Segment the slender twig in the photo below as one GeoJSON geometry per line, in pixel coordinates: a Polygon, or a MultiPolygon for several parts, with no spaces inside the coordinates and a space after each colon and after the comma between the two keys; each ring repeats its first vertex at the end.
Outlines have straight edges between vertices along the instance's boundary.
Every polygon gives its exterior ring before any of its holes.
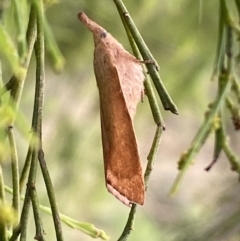
{"type": "Polygon", "coordinates": [[[226,104],[227,109],[230,111],[232,122],[235,129],[235,130],[239,131],[240,129],[240,110],[239,106],[235,103],[228,97],[225,102],[226,104]]]}
{"type": "MultiPolygon", "coordinates": [[[[59,213],[59,214],[61,221],[67,225],[72,228],[77,229],[94,238],[100,238],[104,240],[108,240],[109,238],[105,231],[100,229],[96,228],[93,224],[84,222],[80,222],[76,220],[71,218],[68,216],[61,213],[59,213]]],[[[49,207],[39,204],[39,208],[46,213],[50,215],[52,215],[51,207],[50,209],[49,207]]],[[[13,190],[7,186],[4,187],[4,188],[7,193],[13,194],[13,190]]],[[[18,236],[20,232],[20,227],[18,226],[15,231],[15,236],[18,236]]],[[[24,200],[24,196],[21,196],[21,199],[24,200]]],[[[10,241],[11,241],[15,239],[11,239],[10,241]]]]}
{"type": "Polygon", "coordinates": [[[43,5],[42,1],[37,2],[33,0],[33,7],[36,14],[37,24],[37,36],[35,45],[36,65],[36,77],[35,94],[33,114],[32,121],[32,125],[33,139],[35,135],[38,137],[39,141],[38,145],[33,149],[31,164],[28,181],[27,188],[29,191],[32,203],[36,230],[36,234],[35,239],[42,241],[44,240],[44,234],[42,221],[40,215],[38,200],[36,191],[35,187],[37,167],[37,156],[38,150],[41,146],[42,116],[43,98],[44,88],[45,75],[44,64],[44,43],[43,22],[42,18],[43,12],[43,5]]]}
{"type": "MultiPolygon", "coordinates": [[[[0,164],[0,204],[2,204],[2,206],[5,202],[4,184],[4,182],[2,170],[2,166],[0,164]]],[[[3,221],[4,222],[0,222],[0,240],[3,241],[7,241],[7,227],[5,222],[3,221]]]]}
{"type": "MultiPolygon", "coordinates": [[[[157,126],[157,127],[153,141],[148,157],[147,156],[148,161],[144,176],[145,185],[146,191],[150,175],[153,169],[153,165],[156,159],[156,157],[160,143],[161,137],[163,130],[164,129],[160,126],[157,126]]],[[[128,237],[133,229],[134,222],[137,205],[135,204],[133,204],[130,211],[127,222],[123,231],[121,235],[118,240],[119,241],[126,241],[128,237]]]]}
{"type": "Polygon", "coordinates": [[[32,0],[37,19],[37,36],[35,45],[36,65],[36,79],[35,94],[34,105],[32,123],[32,129],[36,134],[39,139],[40,143],[41,142],[42,132],[41,134],[42,128],[42,117],[43,99],[44,93],[45,75],[45,71],[44,66],[45,68],[44,57],[45,52],[44,41],[43,20],[43,10],[42,1],[32,0]]]}
{"type": "Polygon", "coordinates": [[[132,204],[132,207],[131,207],[127,222],[123,231],[121,235],[118,240],[119,241],[125,241],[129,238],[128,237],[133,229],[135,216],[136,211],[137,207],[137,205],[136,204],[132,204]]]}
{"type": "Polygon", "coordinates": [[[239,182],[240,180],[240,162],[239,158],[233,151],[229,145],[227,138],[225,138],[225,141],[223,143],[223,149],[226,155],[231,166],[231,170],[237,172],[239,176],[239,182]]]}
{"type": "MultiPolygon", "coordinates": [[[[12,205],[15,210],[16,210],[18,216],[20,212],[20,201],[19,182],[19,173],[18,158],[16,144],[14,135],[12,126],[11,128],[10,126],[8,129],[8,134],[11,157],[12,171],[12,176],[13,194],[13,200],[12,205]]],[[[18,220],[18,217],[17,218],[18,220]]]]}
{"type": "Polygon", "coordinates": [[[25,184],[26,179],[29,172],[29,169],[31,164],[32,148],[33,147],[29,146],[26,158],[24,164],[24,166],[22,170],[19,183],[20,189],[20,193],[21,195],[25,184]]]}
{"type": "Polygon", "coordinates": [[[27,48],[25,36],[25,32],[23,27],[22,20],[23,17],[22,10],[23,7],[20,1],[16,0],[13,0],[13,2],[15,6],[14,12],[15,14],[15,24],[16,22],[18,37],[17,35],[18,45],[18,50],[20,58],[23,58],[26,52],[27,48]]]}
{"type": "Polygon", "coordinates": [[[221,61],[224,57],[225,38],[225,31],[224,33],[225,28],[223,14],[223,7],[221,3],[219,5],[219,16],[222,16],[220,17],[219,18],[218,35],[218,39],[217,46],[214,63],[212,77],[213,80],[216,77],[214,76],[218,76],[220,67],[222,61],[221,61]]]}
{"type": "Polygon", "coordinates": [[[176,106],[169,95],[164,85],[156,68],[156,62],[152,56],[140,34],[128,12],[125,6],[121,0],[113,0],[118,10],[120,15],[124,18],[125,18],[127,26],[138,47],[139,50],[144,60],[148,61],[147,65],[146,66],[155,86],[162,103],[165,110],[170,110],[173,114],[178,114],[177,108],[176,106]]]}
{"type": "MultiPolygon", "coordinates": [[[[153,118],[157,126],[159,125],[163,127],[165,130],[165,126],[164,121],[162,117],[160,109],[157,101],[155,95],[153,88],[146,70],[146,68],[144,68],[145,76],[144,86],[151,110],[152,112],[153,118]]],[[[139,50],[127,26],[125,18],[120,14],[120,16],[124,26],[126,32],[134,54],[136,58],[141,59],[141,55],[139,50]]]]}
{"type": "Polygon", "coordinates": [[[154,162],[155,162],[159,147],[163,130],[164,130],[163,127],[159,126],[158,126],[156,130],[156,131],[151,148],[149,153],[147,159],[148,160],[147,165],[144,176],[144,177],[145,182],[146,188],[150,177],[150,175],[153,169],[154,162]]]}
{"type": "Polygon", "coordinates": [[[49,55],[53,68],[57,73],[61,72],[65,64],[65,60],[59,48],[53,35],[51,27],[50,27],[48,22],[46,16],[44,16],[44,30],[45,36],[46,50],[49,55]]]}
{"type": "MultiPolygon", "coordinates": [[[[222,115],[223,117],[223,113],[224,101],[220,106],[218,112],[214,118],[216,120],[214,124],[215,134],[213,159],[211,163],[204,169],[208,172],[217,161],[220,154],[222,150],[223,142],[225,138],[225,132],[222,115]]],[[[226,68],[225,57],[222,52],[222,54],[218,56],[221,74],[224,75],[225,73],[226,68]]],[[[218,78],[218,96],[219,94],[220,96],[223,91],[226,84],[226,80],[223,78],[218,78]]],[[[224,15],[224,9],[220,3],[220,10],[221,8],[220,15],[224,15]]],[[[226,39],[226,37],[222,36],[222,34],[220,31],[219,35],[222,39],[226,39]]],[[[228,51],[227,50],[227,46],[224,46],[224,52],[228,51]]],[[[222,19],[219,19],[219,22],[222,22],[222,19]]],[[[229,30],[226,26],[226,31],[229,30]]],[[[223,21],[223,25],[225,25],[224,23],[223,21]]],[[[227,99],[226,97],[225,100],[227,99]]]]}
{"type": "Polygon", "coordinates": [[[231,16],[230,12],[228,8],[226,0],[221,0],[222,4],[224,8],[224,14],[225,20],[227,23],[229,27],[231,27],[232,30],[235,31],[235,32],[238,36],[240,33],[240,25],[233,20],[231,16]]]}
{"type": "MultiPolygon", "coordinates": [[[[29,212],[30,207],[31,195],[32,190],[35,188],[35,183],[37,167],[37,163],[36,150],[34,154],[34,152],[32,153],[31,162],[31,166],[30,170],[29,175],[25,197],[21,215],[20,224],[21,228],[21,232],[20,241],[26,241],[27,239],[27,228],[29,212]]],[[[32,198],[33,205],[34,207],[34,203],[36,200],[32,198]]]]}
{"type": "MultiPolygon", "coordinates": [[[[144,84],[145,90],[148,97],[149,103],[155,123],[157,124],[157,128],[156,132],[150,152],[148,156],[148,161],[144,177],[146,190],[147,190],[147,185],[156,155],[160,142],[161,133],[165,128],[164,122],[156,99],[151,83],[147,74],[146,73],[144,84]]],[[[134,24],[131,18],[122,2],[123,1],[114,1],[118,10],[130,43],[134,54],[138,59],[141,59],[141,53],[144,60],[149,60],[151,59],[155,61],[137,29],[134,24]]],[[[128,237],[133,229],[134,222],[137,206],[136,204],[132,204],[128,219],[124,229],[118,241],[125,241],[128,237]]],[[[160,88],[165,88],[161,82],[161,80],[156,69],[156,65],[151,63],[147,65],[148,70],[153,72],[154,74],[158,76],[158,80],[160,84],[160,88]]],[[[166,96],[162,99],[160,94],[160,97],[166,110],[169,109],[176,114],[177,110],[173,103],[170,103],[171,108],[166,107],[169,103],[164,101],[166,96]],[[168,103],[166,105],[163,103],[168,103]]],[[[166,91],[162,94],[165,95],[166,91]]],[[[149,75],[153,78],[151,74],[149,75]]]]}
{"type": "MultiPolygon", "coordinates": [[[[1,162],[0,164],[0,202],[2,205],[5,204],[5,199],[4,184],[4,180],[1,162]]],[[[5,1],[3,1],[0,5],[0,24],[2,24],[4,23],[6,7],[7,9],[9,2],[8,0],[5,1]]],[[[0,223],[0,240],[3,241],[7,241],[7,227],[5,222],[3,221],[1,222],[0,223]]],[[[1,60],[0,63],[0,89],[1,89],[3,85],[2,74],[2,69],[1,60]]],[[[2,100],[0,95],[0,108],[2,104],[2,100]]],[[[1,142],[5,140],[1,140],[0,141],[1,145],[3,143],[1,142]]]]}
{"type": "Polygon", "coordinates": [[[172,186],[170,193],[175,193],[180,182],[187,169],[190,165],[194,156],[199,150],[203,143],[206,138],[206,135],[209,131],[211,129],[212,121],[214,117],[218,111],[221,105],[224,100],[226,95],[230,89],[231,83],[230,79],[226,79],[226,85],[223,91],[214,104],[208,117],[207,117],[202,125],[198,131],[189,150],[185,156],[183,165],[181,165],[181,169],[172,186]]]}
{"type": "Polygon", "coordinates": [[[235,0],[235,4],[236,4],[239,17],[240,17],[240,1],[239,0],[235,0]]]}
{"type": "MultiPolygon", "coordinates": [[[[24,54],[24,60],[21,66],[27,70],[29,65],[32,54],[32,52],[36,37],[36,23],[33,11],[31,8],[30,13],[29,21],[28,25],[26,37],[27,41],[27,52],[25,56],[24,54]]],[[[17,104],[21,97],[21,91],[23,87],[25,81],[26,75],[23,75],[22,78],[19,78],[15,75],[13,75],[7,83],[2,87],[1,86],[0,95],[1,96],[6,92],[11,90],[11,95],[17,104]]]]}
{"type": "Polygon", "coordinates": [[[55,230],[57,238],[58,241],[62,241],[63,240],[63,236],[60,218],[58,209],[57,202],[55,196],[54,190],[51,179],[49,174],[44,156],[44,153],[42,149],[40,149],[38,153],[38,157],[42,172],[47,190],[53,218],[54,223],[55,227],[55,230]]]}
{"type": "MultiPolygon", "coordinates": [[[[37,194],[35,186],[36,177],[37,165],[37,150],[34,150],[32,156],[32,161],[31,166],[33,174],[32,176],[30,175],[28,175],[32,177],[32,183],[28,182],[28,185],[31,185],[30,189],[30,193],[32,204],[34,216],[35,223],[36,229],[36,234],[34,238],[39,241],[44,241],[45,239],[44,234],[45,236],[44,228],[43,230],[43,225],[40,214],[39,203],[37,194]]],[[[31,174],[31,169],[30,170],[30,174],[31,174]]],[[[31,181],[30,179],[29,181],[31,181]]]]}
{"type": "Polygon", "coordinates": [[[237,100],[237,102],[240,106],[240,85],[236,78],[234,78],[233,82],[232,89],[231,89],[235,95],[237,100]]]}
{"type": "MultiPolygon", "coordinates": [[[[211,129],[212,123],[214,119],[219,111],[226,98],[227,94],[228,94],[232,84],[233,80],[232,74],[233,68],[233,53],[232,55],[233,41],[232,30],[230,26],[229,27],[225,21],[226,27],[226,46],[225,50],[226,58],[226,68],[224,61],[222,61],[221,68],[221,73],[219,77],[219,85],[222,85],[219,89],[218,94],[210,112],[204,122],[201,126],[196,135],[191,146],[186,154],[182,157],[180,171],[175,180],[170,191],[171,194],[175,193],[187,169],[190,165],[194,156],[199,150],[203,144],[207,134],[211,129]]],[[[223,8],[223,13],[224,15],[225,8],[223,8]]],[[[225,2],[224,0],[220,1],[225,2]]],[[[221,18],[221,15],[218,17],[221,18]]]]}
{"type": "Polygon", "coordinates": [[[5,17],[6,9],[8,8],[10,4],[10,0],[3,0],[1,1],[0,10],[0,22],[2,22],[3,24],[5,17]]]}
{"type": "MultiPolygon", "coordinates": [[[[33,10],[31,7],[29,21],[27,31],[27,53],[25,59],[25,60],[22,65],[27,71],[29,65],[32,54],[33,48],[35,42],[36,36],[36,22],[33,10]]],[[[9,89],[11,89],[11,96],[15,107],[17,108],[20,100],[21,98],[22,91],[25,81],[26,75],[22,77],[24,78],[18,78],[15,76],[12,77],[8,83],[6,83],[5,87],[3,87],[4,90],[9,89]]]]}
{"type": "Polygon", "coordinates": [[[18,238],[21,232],[21,225],[20,224],[16,227],[15,228],[12,234],[12,235],[9,240],[10,241],[16,241],[18,238]]]}
{"type": "MultiPolygon", "coordinates": [[[[44,233],[43,228],[42,221],[40,217],[38,197],[37,198],[35,183],[36,183],[37,163],[37,150],[35,149],[32,154],[31,166],[30,169],[28,181],[27,186],[27,193],[31,200],[33,209],[35,223],[36,229],[36,233],[35,238],[40,241],[43,241],[44,239],[44,233]]],[[[20,241],[26,241],[26,235],[23,236],[23,228],[25,228],[25,225],[24,227],[22,226],[21,234],[21,238],[20,241]]],[[[25,220],[20,220],[23,221],[25,224],[25,220]]],[[[26,200],[26,196],[25,194],[25,198],[26,200]]],[[[29,200],[28,200],[29,202],[31,201],[29,200]]]]}
{"type": "Polygon", "coordinates": [[[215,134],[214,139],[215,137],[214,144],[214,148],[213,159],[211,163],[205,168],[206,171],[210,171],[213,166],[217,161],[219,157],[222,150],[222,145],[224,138],[223,126],[221,117],[220,116],[216,117],[220,119],[218,120],[219,124],[219,128],[218,126],[216,131],[215,129],[215,134]]]}
{"type": "Polygon", "coordinates": [[[14,229],[12,237],[11,236],[10,241],[15,241],[19,234],[21,233],[20,241],[26,241],[27,239],[27,227],[29,215],[30,203],[30,192],[29,187],[27,187],[25,195],[24,203],[22,209],[20,220],[20,222],[18,226],[14,229]]]}
{"type": "MultiPolygon", "coordinates": [[[[25,241],[27,237],[27,227],[28,219],[30,204],[30,190],[28,186],[25,194],[25,198],[23,206],[19,225],[14,229],[11,239],[10,237],[10,241],[12,241],[16,240],[19,234],[21,233],[21,241],[25,241]]],[[[32,53],[32,52],[36,37],[36,16],[33,7],[31,7],[29,21],[27,32],[27,40],[28,52],[26,56],[25,63],[24,61],[23,66],[27,69],[29,64],[32,53]]],[[[13,75],[12,80],[13,85],[11,89],[12,102],[16,103],[15,104],[16,109],[17,108],[19,100],[20,100],[23,86],[25,79],[18,79],[14,76],[13,75]]]]}

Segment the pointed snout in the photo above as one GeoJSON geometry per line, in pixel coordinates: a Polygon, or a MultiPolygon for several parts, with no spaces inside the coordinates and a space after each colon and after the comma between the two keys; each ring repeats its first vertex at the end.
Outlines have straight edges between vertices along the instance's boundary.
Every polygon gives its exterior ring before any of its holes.
{"type": "Polygon", "coordinates": [[[95,22],[89,19],[87,16],[84,12],[80,12],[78,15],[79,20],[95,35],[99,36],[102,32],[106,32],[104,28],[103,28],[95,22]]]}

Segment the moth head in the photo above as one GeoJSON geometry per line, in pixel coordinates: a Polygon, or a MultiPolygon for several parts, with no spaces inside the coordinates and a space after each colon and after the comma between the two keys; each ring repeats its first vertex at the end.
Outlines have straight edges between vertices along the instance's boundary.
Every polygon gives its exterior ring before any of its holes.
{"type": "Polygon", "coordinates": [[[104,31],[100,33],[100,37],[101,39],[105,39],[107,37],[107,33],[108,32],[104,31]]]}
{"type": "Polygon", "coordinates": [[[105,42],[106,39],[108,35],[107,31],[105,29],[101,29],[101,30],[97,32],[93,32],[94,40],[95,45],[99,44],[101,42],[105,42]]]}
{"type": "Polygon", "coordinates": [[[81,12],[78,15],[78,17],[83,24],[93,33],[95,45],[105,39],[108,35],[107,31],[99,25],[93,21],[88,18],[85,13],[81,12]]]}

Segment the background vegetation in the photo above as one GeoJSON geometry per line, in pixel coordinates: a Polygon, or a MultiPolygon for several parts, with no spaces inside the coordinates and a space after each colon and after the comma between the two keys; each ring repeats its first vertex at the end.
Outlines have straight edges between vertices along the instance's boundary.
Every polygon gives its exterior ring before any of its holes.
{"type": "MultiPolygon", "coordinates": [[[[160,74],[168,90],[178,107],[179,115],[174,115],[169,112],[162,111],[167,129],[163,134],[158,156],[151,176],[144,206],[138,209],[134,231],[128,240],[165,240],[169,241],[206,240],[227,240],[232,241],[240,239],[239,212],[239,186],[237,174],[230,171],[230,166],[223,154],[219,160],[209,173],[203,170],[212,161],[213,155],[214,135],[210,137],[188,171],[177,194],[173,198],[168,195],[177,173],[177,163],[181,154],[190,146],[191,142],[203,120],[208,103],[214,100],[217,90],[217,80],[211,81],[213,65],[217,45],[218,33],[219,1],[199,1],[183,0],[177,1],[139,0],[137,1],[124,1],[129,11],[144,39],[160,66],[160,74]]],[[[98,93],[92,66],[94,46],[91,33],[83,27],[77,18],[78,11],[84,11],[95,21],[105,28],[131,52],[124,29],[113,1],[77,1],[69,0],[46,6],[46,16],[65,60],[65,67],[61,58],[54,71],[49,53],[46,54],[46,84],[43,114],[43,145],[48,166],[55,190],[59,211],[79,221],[92,223],[105,231],[114,241],[120,236],[130,210],[108,193],[105,188],[102,154],[98,100],[98,93]]],[[[135,128],[144,168],[154,134],[155,128],[146,98],[139,106],[135,120],[135,128]]],[[[32,57],[19,108],[29,122],[30,127],[34,95],[34,77],[35,59],[32,57]]],[[[6,12],[5,25],[13,40],[17,42],[17,36],[14,15],[14,6],[11,2],[6,12]]],[[[20,168],[23,166],[29,142],[16,130],[16,139],[20,168]]],[[[66,240],[93,240],[88,236],[63,224],[63,231],[66,240]]],[[[240,155],[240,137],[229,120],[227,127],[231,145],[236,153],[240,155]]],[[[41,173],[38,172],[36,187],[40,203],[49,206],[46,192],[41,173]]],[[[55,240],[55,235],[51,216],[41,212],[47,240],[55,240]]],[[[3,82],[5,83],[12,77],[12,72],[4,56],[2,62],[3,82]]],[[[10,162],[3,162],[3,171],[5,184],[11,186],[10,162]]],[[[28,233],[29,241],[36,235],[32,221],[28,233]]],[[[23,26],[27,26],[28,12],[23,11],[26,15],[22,15],[23,26]]],[[[235,15],[234,1],[228,1],[229,6],[235,15]]],[[[27,1],[21,0],[22,8],[27,7],[27,1]]],[[[11,202],[11,194],[5,197],[11,202]]],[[[230,116],[226,115],[230,121],[230,116]]]]}

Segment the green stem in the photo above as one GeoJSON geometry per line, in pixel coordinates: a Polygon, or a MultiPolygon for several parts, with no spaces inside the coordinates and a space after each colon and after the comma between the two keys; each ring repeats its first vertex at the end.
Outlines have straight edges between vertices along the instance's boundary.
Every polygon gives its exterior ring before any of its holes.
{"type": "MultiPolygon", "coordinates": [[[[5,204],[5,199],[4,184],[4,180],[1,162],[0,165],[0,204],[5,204]]],[[[0,24],[4,24],[5,14],[6,9],[10,3],[9,0],[2,0],[0,4],[0,24]]],[[[7,241],[7,227],[5,222],[3,221],[1,222],[0,220],[0,240],[3,241],[7,241]]],[[[1,90],[3,85],[2,74],[2,65],[0,60],[0,88],[1,90]]],[[[0,97],[0,108],[2,104],[2,99],[0,97]]],[[[0,143],[1,145],[4,140],[1,140],[0,143]]],[[[1,131],[2,133],[2,130],[1,131]]]]}
{"type": "Polygon", "coordinates": [[[24,164],[23,170],[22,170],[19,183],[20,189],[20,194],[22,194],[23,189],[25,186],[25,181],[29,172],[29,169],[31,164],[32,148],[33,147],[29,146],[26,158],[24,164]]]}
{"type": "Polygon", "coordinates": [[[222,59],[224,59],[224,43],[225,45],[224,31],[225,27],[224,23],[223,10],[223,5],[220,1],[219,8],[219,18],[218,35],[218,39],[216,52],[213,69],[212,78],[213,80],[215,76],[218,76],[220,67],[222,64],[222,59]]]}
{"type": "MultiPolygon", "coordinates": [[[[161,126],[165,129],[165,126],[164,121],[161,114],[160,109],[157,102],[153,88],[148,75],[145,67],[144,66],[145,77],[144,86],[149,103],[152,113],[156,125],[161,126]]],[[[124,19],[120,13],[120,16],[124,26],[126,32],[130,43],[134,54],[136,58],[141,59],[141,55],[133,38],[130,31],[129,30],[126,23],[125,18],[124,19]]]]}
{"type": "MultiPolygon", "coordinates": [[[[59,213],[61,221],[70,227],[76,229],[80,230],[86,234],[94,238],[100,238],[104,240],[108,240],[109,238],[107,234],[102,230],[95,227],[93,224],[84,222],[80,222],[69,217],[61,213],[59,213]]],[[[52,213],[51,208],[39,204],[39,208],[46,213],[50,215],[52,215],[52,213]]],[[[7,186],[4,187],[4,188],[7,193],[13,194],[13,190],[7,186]]],[[[18,233],[16,236],[20,233],[20,228],[18,225],[17,229],[18,233]]],[[[24,200],[24,198],[25,197],[21,196],[21,199],[24,200]]],[[[14,240],[15,239],[11,239],[10,241],[14,240]]]]}
{"type": "Polygon", "coordinates": [[[233,81],[233,77],[231,76],[232,72],[233,60],[233,56],[232,52],[233,44],[232,29],[227,25],[226,38],[226,48],[225,53],[227,57],[226,66],[222,65],[221,71],[221,75],[219,77],[219,85],[221,85],[221,88],[219,88],[219,91],[215,101],[210,112],[202,125],[196,135],[190,148],[187,153],[183,158],[183,162],[181,166],[181,169],[174,182],[170,191],[171,194],[175,193],[187,169],[190,165],[194,156],[199,150],[211,129],[212,123],[214,119],[221,107],[226,98],[226,94],[227,95],[231,87],[233,81]]]}
{"type": "Polygon", "coordinates": [[[231,16],[230,12],[227,6],[227,4],[225,0],[221,0],[224,8],[224,13],[225,21],[227,22],[228,26],[232,28],[232,30],[236,32],[237,35],[240,35],[240,25],[234,21],[232,17],[231,16]]]}
{"type": "Polygon", "coordinates": [[[239,107],[236,103],[232,103],[234,102],[228,97],[225,102],[226,104],[227,109],[230,111],[232,122],[235,129],[236,130],[240,130],[240,111],[239,107]]]}
{"type": "MultiPolygon", "coordinates": [[[[0,163],[0,205],[1,203],[3,205],[5,202],[4,183],[3,175],[2,171],[2,167],[0,163]]],[[[7,241],[7,227],[5,222],[0,222],[0,240],[3,241],[7,241]]]]}
{"type": "Polygon", "coordinates": [[[239,17],[240,17],[240,1],[239,0],[235,0],[235,4],[236,4],[239,17]]]}
{"type": "Polygon", "coordinates": [[[42,222],[40,214],[38,197],[37,194],[35,186],[37,169],[37,150],[34,150],[32,155],[32,159],[30,171],[29,176],[28,185],[30,189],[30,193],[32,204],[34,217],[36,229],[36,232],[35,239],[39,241],[43,241],[45,240],[44,235],[44,231],[42,222]]]}
{"type": "Polygon", "coordinates": [[[45,74],[45,67],[44,58],[45,52],[44,41],[43,20],[43,10],[42,1],[34,0],[32,0],[37,19],[37,36],[35,45],[36,67],[36,79],[35,94],[34,105],[32,121],[32,125],[33,135],[35,131],[35,133],[39,139],[40,143],[40,147],[41,146],[42,130],[42,112],[44,97],[45,74]]]}
{"type": "MultiPolygon", "coordinates": [[[[36,150],[33,151],[31,159],[31,164],[28,181],[27,186],[27,188],[24,201],[20,223],[21,227],[21,234],[20,241],[26,241],[27,239],[27,229],[28,219],[30,208],[30,201],[32,201],[32,204],[34,213],[34,217],[37,218],[36,215],[36,210],[35,208],[37,204],[37,199],[34,198],[34,194],[33,193],[35,190],[36,175],[37,169],[37,159],[36,150]]],[[[36,233],[37,237],[39,235],[38,230],[42,227],[38,228],[38,220],[35,219],[36,229],[37,230],[36,233]]]]}
{"type": "Polygon", "coordinates": [[[147,189],[148,180],[149,182],[150,175],[153,169],[154,162],[155,162],[159,147],[163,130],[164,130],[164,128],[160,126],[157,126],[157,127],[154,139],[149,153],[147,159],[148,160],[147,165],[145,172],[144,177],[146,187],[147,189]]]}
{"type": "Polygon", "coordinates": [[[6,9],[8,8],[10,4],[10,0],[2,0],[0,3],[0,22],[2,23],[4,22],[6,9]]]}
{"type": "MultiPolygon", "coordinates": [[[[29,214],[30,204],[30,196],[31,188],[34,182],[33,181],[36,175],[35,170],[36,172],[36,168],[37,158],[34,163],[34,156],[32,153],[31,167],[29,175],[27,188],[26,190],[24,202],[21,215],[20,222],[19,226],[15,229],[11,238],[9,239],[12,241],[16,240],[19,234],[21,233],[20,241],[26,241],[27,239],[27,226],[29,214]]],[[[32,52],[36,37],[36,16],[34,7],[31,7],[28,28],[27,33],[28,53],[26,57],[25,61],[23,65],[27,69],[29,64],[32,53],[32,52]]],[[[12,98],[16,105],[17,106],[20,99],[23,86],[24,82],[24,79],[20,80],[13,77],[10,81],[12,82],[11,94],[12,98]]]]}
{"type": "Polygon", "coordinates": [[[146,66],[155,86],[165,110],[170,110],[173,114],[178,114],[177,108],[176,106],[169,95],[164,85],[156,68],[156,62],[152,56],[144,41],[139,32],[125,6],[121,0],[113,0],[122,18],[124,18],[126,22],[128,28],[131,33],[132,37],[133,37],[144,60],[149,61],[149,63],[146,63],[146,66]]]}
{"type": "Polygon", "coordinates": [[[65,62],[65,60],[57,44],[53,34],[52,31],[51,27],[50,27],[48,22],[46,16],[44,16],[44,31],[45,35],[46,51],[48,52],[53,68],[57,73],[61,72],[64,66],[65,62]]]}
{"type": "MultiPolygon", "coordinates": [[[[213,160],[211,164],[204,170],[209,171],[213,165],[217,162],[218,158],[219,157],[222,150],[223,142],[226,136],[223,123],[223,111],[224,101],[219,108],[219,110],[215,117],[216,123],[215,122],[216,127],[215,128],[214,147],[213,160]]],[[[225,79],[221,78],[219,78],[218,81],[218,95],[220,95],[224,89],[225,83],[226,82],[225,79]]],[[[219,57],[221,64],[221,73],[225,74],[224,73],[226,68],[225,65],[224,61],[224,57],[221,53],[221,56],[219,57]]],[[[227,99],[226,97],[225,101],[227,99]]]]}
{"type": "MultiPolygon", "coordinates": [[[[25,60],[23,64],[23,67],[27,70],[29,65],[32,54],[33,48],[35,42],[36,36],[36,20],[34,15],[33,8],[31,8],[27,32],[27,54],[25,58],[25,60]]],[[[25,81],[26,76],[25,74],[24,78],[19,79],[15,76],[13,76],[5,86],[6,87],[3,87],[4,90],[9,89],[11,89],[11,94],[12,100],[14,103],[14,105],[16,108],[17,109],[19,102],[20,101],[23,88],[25,81]]]]}
{"type": "Polygon", "coordinates": [[[236,78],[234,78],[232,88],[232,90],[236,97],[237,101],[237,102],[240,106],[240,85],[236,78]]]}
{"type": "MultiPolygon", "coordinates": [[[[33,126],[33,130],[36,131],[38,137],[40,142],[40,148],[37,154],[42,153],[42,113],[44,90],[45,75],[44,64],[44,39],[43,16],[43,7],[42,2],[40,3],[35,0],[33,1],[37,14],[37,28],[38,30],[36,46],[35,50],[36,50],[37,67],[36,78],[37,82],[36,83],[36,91],[34,107],[33,120],[32,124],[33,126]]],[[[43,155],[39,155],[40,163],[47,189],[52,210],[55,227],[56,235],[58,241],[63,241],[63,237],[62,233],[61,224],[59,216],[56,202],[50,176],[47,170],[46,165],[44,161],[43,155]]],[[[39,234],[42,238],[42,234],[41,221],[39,215],[35,215],[36,225],[37,229],[40,233],[39,234]]],[[[35,208],[38,212],[38,205],[34,205],[35,208]]]]}
{"type": "Polygon", "coordinates": [[[136,204],[132,204],[132,205],[128,218],[127,222],[123,231],[121,235],[117,241],[126,241],[131,232],[134,228],[133,226],[134,226],[135,213],[136,213],[137,206],[136,204]]]}
{"type": "Polygon", "coordinates": [[[199,150],[200,148],[203,144],[206,137],[211,129],[212,123],[212,122],[220,107],[225,98],[225,97],[229,90],[231,85],[231,81],[228,80],[223,92],[221,94],[214,104],[211,110],[211,111],[198,131],[189,150],[184,158],[184,162],[179,173],[176,178],[171,188],[170,193],[173,194],[176,192],[179,185],[184,175],[191,163],[194,156],[199,150]]]}
{"type": "Polygon", "coordinates": [[[12,126],[11,128],[10,126],[8,129],[8,134],[11,157],[12,171],[12,176],[13,194],[13,200],[12,205],[15,210],[16,210],[18,216],[20,212],[20,201],[19,182],[19,168],[17,151],[15,139],[12,126]]]}
{"type": "Polygon", "coordinates": [[[226,137],[225,140],[223,143],[223,149],[226,155],[231,167],[231,170],[237,172],[239,177],[239,182],[240,180],[240,162],[238,157],[233,151],[229,145],[226,137]]]}
{"type": "MultiPolygon", "coordinates": [[[[10,241],[15,241],[21,232],[21,241],[25,241],[27,237],[27,225],[29,212],[30,204],[29,188],[27,188],[24,202],[20,219],[20,224],[14,229],[11,239],[10,237],[10,241]]],[[[36,18],[35,13],[33,7],[31,7],[29,20],[26,37],[27,39],[27,47],[28,51],[24,62],[23,65],[27,70],[29,65],[29,64],[31,56],[32,56],[32,52],[36,37],[36,18]]],[[[23,79],[17,79],[14,75],[7,84],[6,84],[4,89],[11,89],[11,92],[12,100],[15,104],[16,109],[17,107],[21,97],[22,89],[24,84],[25,78],[23,79]]]]}
{"type": "Polygon", "coordinates": [[[37,157],[38,150],[41,146],[42,128],[42,116],[44,85],[45,80],[44,49],[44,45],[43,18],[43,5],[42,1],[36,2],[38,1],[33,1],[33,7],[36,13],[37,25],[37,36],[35,45],[36,65],[36,79],[35,92],[34,107],[32,121],[32,127],[33,137],[37,136],[39,140],[39,145],[35,146],[34,151],[33,149],[31,164],[28,181],[27,188],[29,191],[32,203],[36,230],[36,239],[43,241],[44,239],[44,234],[42,221],[40,215],[39,205],[36,191],[35,186],[36,181],[37,165],[38,164],[37,157]]]}
{"type": "MultiPolygon", "coordinates": [[[[160,143],[161,137],[163,130],[164,129],[160,126],[157,126],[157,127],[153,141],[148,157],[147,156],[148,161],[144,176],[146,190],[147,190],[147,186],[149,179],[151,173],[153,169],[153,165],[156,159],[156,157],[160,143]]],[[[121,235],[118,240],[119,241],[126,241],[128,237],[133,229],[135,216],[136,212],[137,206],[136,204],[133,204],[130,211],[127,222],[123,231],[121,235]]]]}
{"type": "Polygon", "coordinates": [[[18,0],[14,0],[13,2],[15,6],[15,24],[16,22],[18,37],[17,35],[18,45],[18,49],[20,58],[23,58],[25,54],[27,49],[25,37],[25,34],[22,22],[23,17],[22,10],[22,5],[20,1],[18,0]]]}
{"type": "Polygon", "coordinates": [[[55,230],[57,238],[58,241],[62,241],[64,240],[62,230],[60,218],[58,208],[56,199],[53,186],[52,183],[51,178],[48,171],[44,156],[44,153],[42,149],[40,149],[38,153],[38,157],[41,168],[45,183],[47,191],[50,204],[53,218],[54,223],[55,227],[55,230]]]}

